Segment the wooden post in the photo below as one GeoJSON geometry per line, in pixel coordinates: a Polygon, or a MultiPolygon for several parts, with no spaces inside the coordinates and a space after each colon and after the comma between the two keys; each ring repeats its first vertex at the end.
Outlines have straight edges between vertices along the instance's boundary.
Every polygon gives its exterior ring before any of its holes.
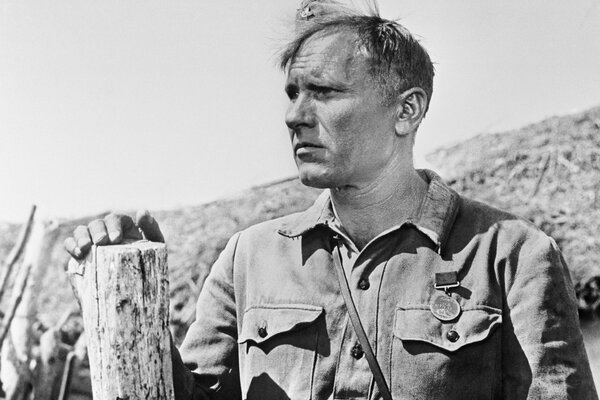
{"type": "Polygon", "coordinates": [[[0,301],[2,298],[8,281],[13,268],[28,240],[34,221],[34,217],[36,210],[36,206],[32,205],[28,219],[21,228],[16,244],[15,244],[1,268],[2,274],[0,278],[0,301]]]}
{"type": "MultiPolygon", "coordinates": [[[[47,269],[46,256],[50,251],[53,242],[51,238],[56,234],[53,224],[42,220],[36,220],[31,227],[30,237],[26,244],[25,252],[22,263],[17,274],[13,285],[10,302],[0,330],[0,342],[2,346],[0,377],[4,385],[7,400],[11,400],[27,398],[28,395],[39,382],[32,374],[32,366],[35,360],[35,355],[31,353],[35,343],[33,332],[33,326],[37,316],[37,300],[44,282],[45,273],[47,269]]],[[[35,398],[45,400],[44,394],[40,392],[35,398]]],[[[47,392],[52,392],[50,388],[47,392]]]]}
{"type": "Polygon", "coordinates": [[[80,262],[71,259],[69,266],[69,274],[81,306],[87,340],[94,400],[174,399],[169,331],[168,324],[169,297],[167,267],[167,252],[164,244],[143,241],[122,245],[93,247],[87,259],[80,262]]]}

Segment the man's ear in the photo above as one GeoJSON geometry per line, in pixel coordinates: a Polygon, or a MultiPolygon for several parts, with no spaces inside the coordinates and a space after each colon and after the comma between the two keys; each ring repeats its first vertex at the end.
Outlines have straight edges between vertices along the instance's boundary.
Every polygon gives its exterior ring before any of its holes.
{"type": "Polygon", "coordinates": [[[416,87],[407,90],[400,95],[396,110],[395,130],[397,135],[404,136],[410,133],[415,132],[424,116],[427,108],[428,99],[424,90],[420,88],[416,87]]]}

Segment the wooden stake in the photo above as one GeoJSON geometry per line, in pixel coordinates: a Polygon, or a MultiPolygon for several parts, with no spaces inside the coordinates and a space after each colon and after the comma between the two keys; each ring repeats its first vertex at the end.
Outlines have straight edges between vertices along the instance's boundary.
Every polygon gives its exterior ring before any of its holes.
{"type": "Polygon", "coordinates": [[[35,396],[36,400],[44,400],[49,399],[52,391],[51,387],[41,388],[40,370],[36,367],[36,358],[32,351],[35,345],[34,332],[34,326],[38,313],[37,300],[44,284],[49,284],[44,278],[46,274],[48,258],[57,232],[52,223],[40,220],[36,220],[31,227],[31,231],[25,249],[22,263],[18,271],[12,288],[11,299],[0,329],[0,344],[2,344],[2,367],[0,371],[0,376],[4,385],[7,400],[14,400],[28,398],[26,394],[35,388],[39,389],[35,396]]]}
{"type": "Polygon", "coordinates": [[[87,340],[94,400],[174,399],[168,321],[169,297],[167,267],[167,252],[164,244],[149,242],[136,242],[127,245],[93,247],[87,259],[80,262],[73,260],[69,263],[69,272],[73,286],[80,301],[87,340]]]}
{"type": "Polygon", "coordinates": [[[36,210],[36,206],[32,204],[28,219],[21,228],[19,235],[15,244],[7,258],[1,267],[2,275],[0,278],[0,299],[2,299],[8,281],[14,265],[24,248],[30,234],[33,223],[36,210]]]}

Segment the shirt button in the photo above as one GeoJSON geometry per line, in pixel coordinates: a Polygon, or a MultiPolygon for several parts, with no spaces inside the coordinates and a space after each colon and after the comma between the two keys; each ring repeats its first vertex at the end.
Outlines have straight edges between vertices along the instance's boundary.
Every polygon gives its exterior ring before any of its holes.
{"type": "Polygon", "coordinates": [[[460,335],[454,330],[450,330],[446,335],[449,341],[454,342],[456,342],[460,337],[460,335]]]}
{"type": "Polygon", "coordinates": [[[363,278],[359,281],[358,286],[361,290],[365,290],[369,289],[370,285],[370,284],[368,280],[363,278]]]}
{"type": "Polygon", "coordinates": [[[358,359],[362,358],[362,357],[364,354],[362,347],[360,344],[361,343],[357,343],[352,347],[351,352],[352,357],[353,357],[358,360],[358,359]]]}
{"type": "Polygon", "coordinates": [[[266,337],[268,334],[266,327],[262,326],[258,328],[258,335],[262,338],[266,337]]]}

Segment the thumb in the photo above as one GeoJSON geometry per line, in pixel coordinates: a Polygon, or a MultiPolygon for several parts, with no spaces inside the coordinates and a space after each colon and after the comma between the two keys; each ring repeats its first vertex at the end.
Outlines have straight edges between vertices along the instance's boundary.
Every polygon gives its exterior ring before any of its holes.
{"type": "Polygon", "coordinates": [[[150,241],[165,243],[164,237],[160,229],[158,224],[152,215],[146,209],[142,209],[137,211],[136,218],[136,224],[141,230],[146,239],[150,241]]]}

